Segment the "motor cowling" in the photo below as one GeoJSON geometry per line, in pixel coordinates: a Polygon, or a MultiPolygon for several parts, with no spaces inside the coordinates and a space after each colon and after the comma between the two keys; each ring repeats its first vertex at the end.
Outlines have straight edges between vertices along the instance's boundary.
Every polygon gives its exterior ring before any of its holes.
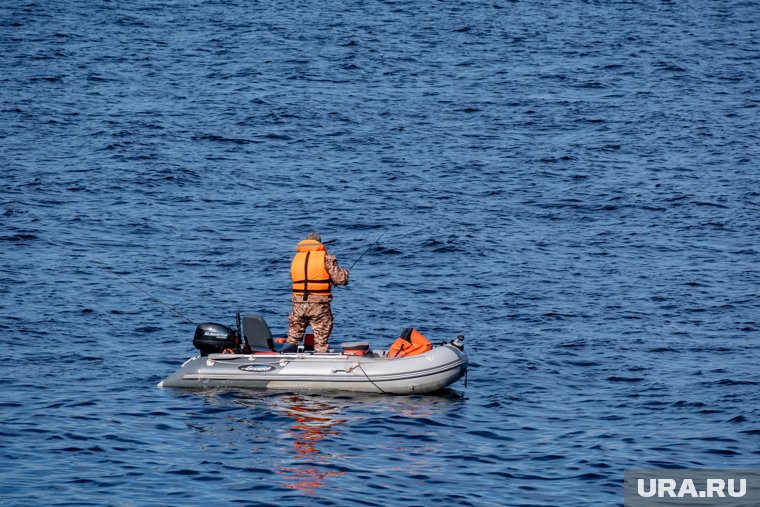
{"type": "Polygon", "coordinates": [[[237,350],[238,342],[236,332],[232,329],[226,326],[215,323],[202,323],[197,326],[192,344],[200,351],[202,356],[205,356],[212,353],[220,353],[227,349],[237,350]]]}

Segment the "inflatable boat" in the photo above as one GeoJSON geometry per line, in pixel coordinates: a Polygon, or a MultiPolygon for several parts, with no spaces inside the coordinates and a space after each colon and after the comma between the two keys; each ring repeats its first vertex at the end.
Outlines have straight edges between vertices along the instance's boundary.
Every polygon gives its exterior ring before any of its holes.
{"type": "Polygon", "coordinates": [[[238,314],[235,329],[215,323],[198,324],[193,342],[201,353],[185,362],[179,370],[159,383],[159,387],[205,388],[216,387],[292,390],[342,390],[360,392],[400,394],[427,393],[437,391],[454,383],[465,375],[468,367],[468,358],[464,350],[463,335],[448,342],[433,344],[413,328],[408,329],[386,350],[372,350],[367,342],[344,343],[326,353],[316,353],[310,350],[308,335],[302,345],[296,347],[286,344],[278,349],[277,342],[284,339],[275,339],[262,316],[246,316],[242,323],[242,332],[238,314]]]}

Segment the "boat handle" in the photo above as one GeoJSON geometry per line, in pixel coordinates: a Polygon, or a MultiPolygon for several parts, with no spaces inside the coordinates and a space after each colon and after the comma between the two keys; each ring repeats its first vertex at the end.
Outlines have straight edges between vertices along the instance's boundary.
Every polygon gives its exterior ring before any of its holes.
{"type": "Polygon", "coordinates": [[[334,369],[333,368],[332,373],[336,373],[340,372],[351,373],[354,369],[358,367],[360,363],[356,362],[350,368],[348,364],[342,369],[334,369]]]}

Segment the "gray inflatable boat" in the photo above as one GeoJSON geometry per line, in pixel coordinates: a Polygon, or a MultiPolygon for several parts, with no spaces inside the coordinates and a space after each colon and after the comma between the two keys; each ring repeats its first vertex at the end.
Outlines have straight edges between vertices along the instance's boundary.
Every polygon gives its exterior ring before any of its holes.
{"type": "Polygon", "coordinates": [[[323,353],[315,353],[302,346],[277,350],[269,328],[261,316],[245,316],[241,333],[239,316],[236,330],[217,324],[199,324],[193,344],[201,350],[201,354],[186,361],[179,370],[159,383],[159,387],[205,388],[216,387],[292,390],[337,390],[397,394],[429,393],[451,385],[465,375],[469,364],[461,335],[452,341],[429,346],[429,350],[422,352],[418,350],[412,355],[398,354],[398,349],[372,350],[367,343],[357,342],[340,344],[339,349],[323,353]]]}

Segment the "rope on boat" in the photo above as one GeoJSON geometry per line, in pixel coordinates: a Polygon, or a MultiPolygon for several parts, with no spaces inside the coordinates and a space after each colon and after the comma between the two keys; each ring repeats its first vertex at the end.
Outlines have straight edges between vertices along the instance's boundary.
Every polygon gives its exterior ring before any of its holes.
{"type": "Polygon", "coordinates": [[[361,363],[357,363],[357,366],[362,372],[370,383],[377,388],[380,392],[381,393],[386,394],[386,392],[379,387],[371,379],[366,373],[361,365],[361,363]]]}

